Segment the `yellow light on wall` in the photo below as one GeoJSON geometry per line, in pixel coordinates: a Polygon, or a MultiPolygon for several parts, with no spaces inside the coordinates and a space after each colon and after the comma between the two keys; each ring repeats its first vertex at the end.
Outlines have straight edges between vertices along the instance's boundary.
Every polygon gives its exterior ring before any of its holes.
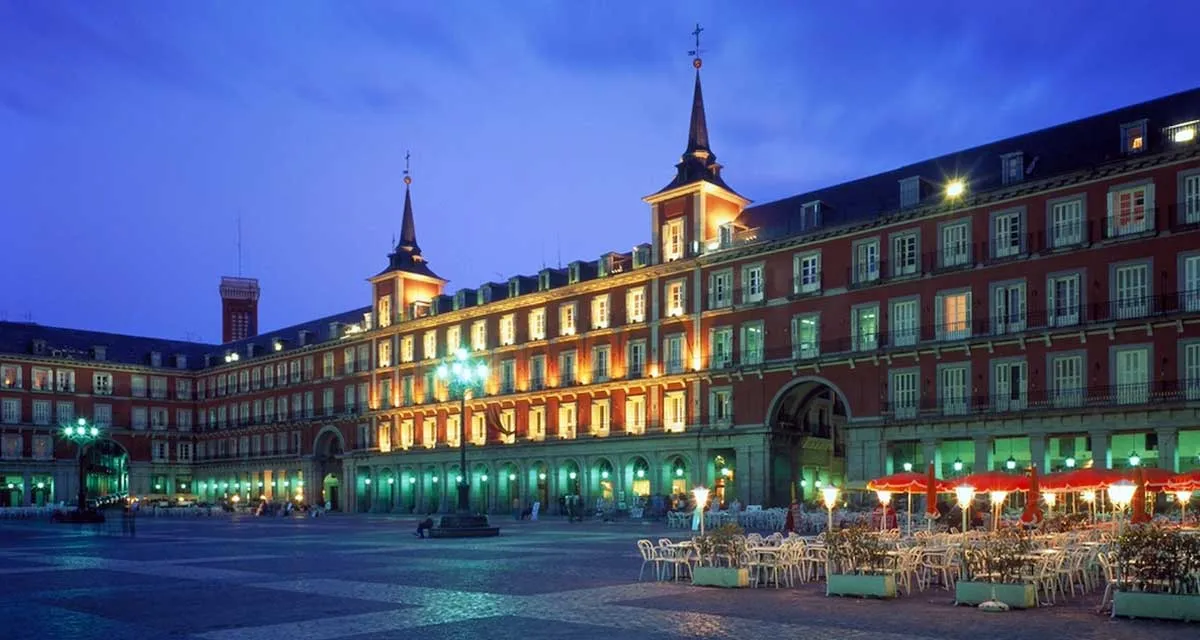
{"type": "Polygon", "coordinates": [[[966,191],[966,182],[960,178],[955,178],[946,183],[945,188],[945,196],[949,199],[954,199],[962,197],[966,191]]]}

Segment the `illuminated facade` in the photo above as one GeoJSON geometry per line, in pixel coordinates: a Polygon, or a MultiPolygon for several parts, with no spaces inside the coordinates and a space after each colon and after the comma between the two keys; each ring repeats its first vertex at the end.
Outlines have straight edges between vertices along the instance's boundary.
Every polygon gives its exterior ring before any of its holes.
{"type": "MultiPolygon", "coordinates": [[[[991,467],[1148,464],[1185,471],[1200,464],[1200,149],[1198,89],[755,207],[726,183],[711,147],[697,68],[687,147],[668,186],[647,197],[653,235],[636,248],[450,293],[418,246],[410,190],[407,185],[400,239],[384,270],[372,278],[370,306],[216,347],[0,322],[0,504],[72,497],[73,449],[54,439],[53,425],[79,414],[101,424],[127,453],[127,474],[96,473],[102,491],[256,497],[301,496],[351,511],[418,511],[454,505],[460,408],[434,376],[438,363],[461,347],[490,365],[486,392],[468,403],[469,476],[477,506],[506,512],[514,501],[550,504],[569,494],[629,502],[634,495],[679,493],[699,483],[743,504],[778,504],[815,495],[820,482],[848,483],[932,461],[944,477],[991,467]]],[[[231,305],[246,317],[225,328],[256,327],[256,305],[231,305]]]]}

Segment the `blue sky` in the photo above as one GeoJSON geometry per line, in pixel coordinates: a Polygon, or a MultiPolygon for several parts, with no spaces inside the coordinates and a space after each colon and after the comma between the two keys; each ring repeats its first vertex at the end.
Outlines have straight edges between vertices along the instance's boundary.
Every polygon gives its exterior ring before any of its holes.
{"type": "Polygon", "coordinates": [[[625,250],[649,237],[647,208],[639,199],[668,182],[684,145],[692,81],[688,52],[694,22],[704,23],[704,85],[712,143],[732,187],[760,203],[955,150],[1197,86],[1200,45],[1184,19],[1195,7],[1188,1],[1086,0],[892,3],[884,0],[711,2],[464,0],[405,2],[285,0],[180,2],[0,0],[0,254],[9,269],[0,281],[0,318],[117,332],[219,341],[218,280],[237,271],[237,219],[242,218],[243,274],[261,279],[260,327],[265,331],[370,303],[366,278],[382,269],[400,223],[405,151],[412,150],[417,235],[431,266],[457,289],[612,250],[625,250]]]}

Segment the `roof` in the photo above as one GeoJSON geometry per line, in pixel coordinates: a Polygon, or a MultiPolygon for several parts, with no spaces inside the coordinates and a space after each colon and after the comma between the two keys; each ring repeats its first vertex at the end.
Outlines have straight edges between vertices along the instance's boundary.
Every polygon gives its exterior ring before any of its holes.
{"type": "Polygon", "coordinates": [[[768,237],[801,232],[799,214],[803,205],[815,201],[822,202],[822,226],[826,227],[886,216],[900,210],[900,180],[920,175],[928,184],[939,186],[950,178],[961,177],[967,181],[968,193],[977,194],[1003,187],[1001,156],[1020,151],[1023,155],[1026,179],[1041,179],[1087,169],[1129,158],[1122,150],[1121,125],[1147,120],[1146,154],[1156,152],[1164,146],[1163,128],[1200,118],[1200,89],[1193,89],[1066,123],[910,164],[890,171],[747,208],[738,220],[745,227],[763,229],[768,237]]]}
{"type": "Polygon", "coordinates": [[[416,237],[415,224],[411,198],[411,179],[406,176],[405,181],[406,185],[400,239],[389,257],[389,265],[376,276],[392,272],[400,272],[416,274],[439,280],[445,281],[432,271],[423,257],[416,237]]]}

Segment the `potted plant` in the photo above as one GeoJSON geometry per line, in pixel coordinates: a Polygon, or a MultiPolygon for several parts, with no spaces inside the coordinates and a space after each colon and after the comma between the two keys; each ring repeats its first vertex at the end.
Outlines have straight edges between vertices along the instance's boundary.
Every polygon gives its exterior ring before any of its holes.
{"type": "Polygon", "coordinates": [[[1200,536],[1186,535],[1177,530],[1153,525],[1133,526],[1119,538],[1116,555],[1116,588],[1113,598],[1113,615],[1195,621],[1200,620],[1200,536]]]}
{"type": "Polygon", "coordinates": [[[825,539],[828,559],[827,578],[827,595],[847,595],[869,597],[892,598],[896,596],[896,583],[891,559],[884,544],[875,533],[874,529],[863,526],[857,526],[828,532],[825,539]]]}
{"type": "Polygon", "coordinates": [[[1036,585],[1023,581],[1022,574],[1028,566],[1027,556],[1032,552],[1032,542],[1018,527],[999,530],[983,540],[977,547],[965,549],[963,567],[964,574],[955,586],[956,604],[976,605],[997,602],[1015,608],[1032,608],[1036,606],[1036,585]]]}
{"type": "Polygon", "coordinates": [[[748,570],[740,565],[746,548],[743,528],[733,523],[726,523],[701,536],[694,538],[694,547],[699,559],[699,564],[692,569],[692,585],[736,588],[749,586],[748,570]],[[719,566],[722,559],[726,560],[729,566],[719,566]]]}

